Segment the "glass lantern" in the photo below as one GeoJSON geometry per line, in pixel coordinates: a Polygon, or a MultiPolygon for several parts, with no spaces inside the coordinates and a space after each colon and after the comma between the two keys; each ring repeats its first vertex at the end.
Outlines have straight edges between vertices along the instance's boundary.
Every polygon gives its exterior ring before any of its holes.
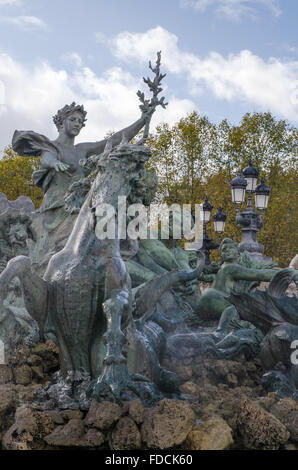
{"type": "Polygon", "coordinates": [[[227,217],[225,213],[223,211],[221,207],[219,207],[218,212],[213,216],[214,224],[214,229],[216,233],[223,233],[225,228],[225,224],[227,217]]]}
{"type": "Polygon", "coordinates": [[[269,194],[271,190],[270,189],[265,183],[263,178],[262,177],[261,183],[256,187],[255,192],[255,205],[258,210],[266,210],[268,204],[269,194]]]}
{"type": "Polygon", "coordinates": [[[243,175],[247,183],[246,191],[250,192],[254,192],[256,188],[257,184],[257,181],[259,173],[257,169],[253,167],[252,163],[250,160],[248,166],[243,171],[243,175]]]}
{"type": "Polygon", "coordinates": [[[232,200],[234,204],[236,204],[241,205],[243,202],[245,198],[245,194],[247,185],[247,181],[239,175],[241,174],[239,172],[236,177],[230,182],[232,195],[232,200]]]}
{"type": "Polygon", "coordinates": [[[208,223],[210,219],[211,212],[213,208],[213,206],[209,203],[207,195],[203,204],[202,209],[200,212],[200,221],[204,223],[208,223]]]}

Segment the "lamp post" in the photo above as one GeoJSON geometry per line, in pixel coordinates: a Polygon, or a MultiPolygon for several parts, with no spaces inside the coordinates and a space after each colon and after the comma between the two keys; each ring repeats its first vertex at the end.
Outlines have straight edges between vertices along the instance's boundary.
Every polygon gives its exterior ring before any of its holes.
{"type": "Polygon", "coordinates": [[[264,246],[258,243],[257,238],[257,233],[263,226],[263,211],[267,208],[270,189],[265,183],[263,178],[261,184],[257,185],[257,181],[259,173],[257,169],[253,167],[251,160],[247,166],[243,171],[243,178],[240,173],[230,182],[232,193],[232,200],[236,207],[236,220],[237,224],[241,225],[242,239],[238,246],[240,251],[240,252],[247,251],[253,258],[270,262],[272,258],[263,257],[264,246]],[[244,211],[240,214],[240,207],[244,201],[246,191],[248,194],[247,206],[244,211]],[[252,195],[255,194],[255,206],[257,210],[261,211],[260,215],[256,212],[252,204],[252,195]]]}
{"type": "MultiPolygon", "coordinates": [[[[204,202],[200,211],[200,222],[203,223],[203,233],[202,242],[186,243],[185,248],[186,251],[190,250],[198,252],[203,252],[205,256],[205,264],[207,265],[211,264],[210,258],[210,254],[211,250],[218,249],[220,244],[210,239],[207,234],[207,225],[210,221],[213,208],[208,199],[208,196],[206,195],[204,202]]],[[[213,217],[214,225],[214,229],[216,233],[220,234],[224,232],[225,224],[227,217],[220,206],[217,213],[213,217]]],[[[175,198],[170,195],[167,190],[165,197],[170,200],[175,198]]],[[[220,242],[220,236],[219,239],[220,242]]]]}
{"type": "MultiPolygon", "coordinates": [[[[203,240],[201,249],[205,256],[205,264],[207,265],[211,264],[210,258],[210,254],[211,250],[217,249],[219,247],[219,243],[213,241],[208,237],[207,233],[207,229],[206,227],[210,220],[210,218],[213,207],[208,200],[208,198],[206,195],[202,208],[200,212],[200,219],[203,224],[203,240]]],[[[224,228],[224,224],[223,226],[218,219],[216,222],[216,228],[220,229],[224,228]]],[[[221,213],[225,216],[225,221],[226,219],[225,213],[221,213]]],[[[216,214],[213,219],[219,215],[216,214]]],[[[215,230],[218,232],[220,230],[215,230]]],[[[214,224],[215,226],[215,221],[214,224]]]]}

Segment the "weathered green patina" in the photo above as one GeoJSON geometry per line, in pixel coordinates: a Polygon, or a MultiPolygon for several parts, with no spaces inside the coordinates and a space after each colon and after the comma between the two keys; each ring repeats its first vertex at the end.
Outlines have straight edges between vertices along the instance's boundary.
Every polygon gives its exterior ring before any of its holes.
{"type": "Polygon", "coordinates": [[[248,268],[240,264],[240,254],[236,243],[232,240],[227,238],[223,240],[220,246],[220,253],[223,263],[217,273],[211,287],[206,290],[202,295],[197,310],[198,320],[219,320],[222,313],[230,304],[227,298],[232,290],[239,290],[245,287],[238,282],[244,281],[255,284],[255,281],[270,281],[276,273],[277,270],[265,268],[248,268]]]}

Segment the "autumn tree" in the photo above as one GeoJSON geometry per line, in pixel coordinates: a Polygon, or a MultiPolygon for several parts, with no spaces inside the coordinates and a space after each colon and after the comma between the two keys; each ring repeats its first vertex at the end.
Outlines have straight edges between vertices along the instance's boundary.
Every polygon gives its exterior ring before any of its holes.
{"type": "Polygon", "coordinates": [[[149,144],[153,152],[153,157],[149,162],[148,166],[158,172],[159,180],[159,189],[161,197],[166,198],[170,196],[173,202],[188,203],[196,204],[199,195],[202,199],[204,190],[203,184],[205,176],[210,172],[210,160],[209,156],[212,155],[216,132],[216,127],[209,121],[207,117],[202,117],[195,112],[182,119],[171,128],[166,124],[157,127],[154,135],[150,135],[149,144]]]}
{"type": "Polygon", "coordinates": [[[36,209],[40,206],[43,196],[42,190],[34,185],[31,180],[32,173],[37,169],[38,165],[39,159],[34,157],[22,157],[15,152],[11,147],[6,147],[3,155],[0,161],[0,192],[4,193],[9,200],[14,200],[22,195],[30,197],[34,204],[36,209]]]}
{"type": "MultiPolygon", "coordinates": [[[[297,217],[298,209],[297,186],[297,172],[298,130],[286,121],[277,119],[270,113],[261,113],[245,114],[238,125],[231,125],[226,119],[216,126],[194,112],[181,120],[171,128],[167,125],[159,127],[149,141],[154,154],[153,165],[160,178],[160,193],[165,196],[170,192],[173,202],[201,203],[206,192],[214,208],[213,215],[218,207],[222,207],[228,216],[225,234],[238,242],[241,240],[241,231],[235,221],[235,208],[231,200],[230,180],[245,168],[250,160],[264,178],[271,189],[269,205],[264,218],[264,227],[257,238],[265,247],[265,253],[271,256],[282,266],[286,266],[297,251],[298,243],[297,236],[298,228],[297,217]]],[[[208,225],[209,236],[216,239],[212,224],[208,225]]]]}
{"type": "Polygon", "coordinates": [[[241,240],[241,230],[235,226],[235,212],[229,195],[230,181],[237,171],[245,168],[250,160],[260,173],[260,177],[264,177],[271,190],[268,208],[264,217],[264,226],[258,236],[258,241],[265,246],[265,252],[276,260],[282,266],[286,266],[297,251],[298,244],[297,233],[298,223],[297,172],[298,130],[285,120],[278,120],[268,112],[262,113],[245,114],[239,125],[229,125],[225,119],[218,127],[217,152],[213,155],[218,171],[207,181],[206,188],[216,206],[223,204],[228,215],[227,234],[237,241],[241,240]]]}

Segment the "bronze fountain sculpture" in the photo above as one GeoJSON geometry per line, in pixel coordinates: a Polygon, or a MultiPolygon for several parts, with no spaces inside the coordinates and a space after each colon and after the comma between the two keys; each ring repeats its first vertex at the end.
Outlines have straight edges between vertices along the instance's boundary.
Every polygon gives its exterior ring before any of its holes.
{"type": "MultiPolygon", "coordinates": [[[[157,96],[161,93],[160,52],[155,67],[150,66],[154,79],[143,79],[152,93],[152,100],[146,100],[143,93],[138,92],[142,117],[132,125],[100,142],[75,144],[75,138],[83,127],[86,119],[86,112],[83,107],[74,103],[59,110],[53,118],[60,134],[54,142],[32,131],[16,131],[13,138],[13,148],[24,156],[35,155],[41,157],[39,170],[33,174],[33,181],[44,190],[44,198],[40,210],[32,214],[32,237],[29,256],[25,253],[10,259],[0,276],[0,301],[4,301],[9,285],[17,277],[22,288],[25,305],[31,317],[37,322],[42,336],[53,339],[59,345],[60,369],[46,389],[38,392],[36,400],[53,399],[59,407],[89,409],[90,398],[123,400],[139,395],[146,400],[179,394],[179,382],[175,374],[162,368],[161,359],[165,346],[171,351],[183,353],[183,347],[190,345],[203,354],[207,351],[220,358],[231,358],[243,351],[253,355],[262,352],[268,367],[273,366],[271,345],[280,332],[281,323],[290,321],[285,313],[280,315],[276,326],[276,315],[257,318],[243,308],[243,302],[250,306],[261,297],[251,291],[261,281],[276,283],[276,276],[286,276],[287,271],[277,271],[268,266],[245,263],[245,254],[239,261],[239,252],[235,243],[228,238],[223,241],[220,248],[223,264],[219,266],[212,286],[201,295],[197,282],[205,269],[203,256],[199,254],[197,267],[192,270],[186,255],[174,240],[128,240],[128,244],[122,243],[119,231],[118,197],[125,197],[129,203],[142,202],[149,206],[156,188],[157,179],[144,168],[152,152],[146,145],[151,118],[157,106],[167,107],[164,99],[157,96]],[[218,329],[207,333],[196,328],[219,322],[218,329]],[[112,227],[113,237],[101,237],[103,225],[112,227]],[[136,143],[128,143],[144,127],[143,137],[136,143]],[[113,208],[113,216],[109,215],[108,206],[113,208]],[[175,330],[178,324],[183,331],[175,330]]],[[[296,316],[292,321],[290,337],[297,326],[296,316]]],[[[297,282],[297,271],[291,270],[291,279],[297,282]]],[[[267,298],[275,291],[270,288],[266,300],[266,306],[272,301],[267,298]]],[[[276,308],[288,309],[288,302],[284,307],[274,301],[276,308]]],[[[288,334],[288,327],[282,330],[282,334],[288,334]]]]}
{"type": "MultiPolygon", "coordinates": [[[[146,349],[146,333],[141,325],[150,318],[148,312],[150,302],[152,307],[166,289],[178,282],[191,280],[197,277],[202,268],[202,263],[192,272],[165,273],[161,279],[151,281],[150,286],[154,294],[147,300],[143,297],[149,293],[146,287],[139,291],[136,306],[138,317],[136,326],[133,318],[131,282],[125,263],[121,257],[116,218],[116,230],[112,239],[99,239],[96,232],[102,217],[100,208],[103,203],[116,207],[119,196],[131,197],[136,183],[151,153],[144,145],[148,135],[151,116],[158,105],[165,107],[164,98],[157,98],[161,90],[160,84],[164,76],[160,72],[160,52],[155,68],[149,66],[155,75],[154,81],[145,80],[153,94],[151,101],[145,99],[142,93],[138,92],[141,102],[142,118],[133,125],[114,135],[110,139],[94,144],[79,144],[74,147],[74,138],[83,126],[86,114],[83,108],[74,104],[59,111],[54,120],[59,130],[59,138],[53,142],[32,132],[18,132],[13,136],[14,148],[24,155],[30,153],[41,154],[41,169],[34,174],[35,182],[43,187],[45,195],[41,208],[42,215],[64,206],[65,189],[82,177],[83,171],[77,160],[84,160],[92,155],[92,172],[87,185],[88,191],[64,248],[50,258],[44,276],[40,277],[32,268],[30,258],[25,256],[18,256],[10,261],[0,277],[1,296],[13,278],[17,277],[20,281],[27,310],[38,323],[42,334],[51,333],[59,345],[61,374],[58,383],[51,385],[61,406],[87,406],[85,392],[89,385],[89,394],[100,399],[101,393],[111,393],[119,400],[122,392],[128,389],[137,390],[134,380],[147,382],[151,379],[164,389],[173,392],[177,391],[178,383],[174,374],[163,370],[151,350],[147,353],[152,373],[150,378],[131,374],[126,363],[135,364],[133,356],[140,344],[146,349]],[[143,137],[136,145],[127,142],[145,125],[143,137]],[[123,356],[123,344],[129,341],[127,357],[123,356]],[[154,289],[153,282],[160,289],[154,289]]],[[[51,396],[51,386],[47,391],[51,396]]]]}

